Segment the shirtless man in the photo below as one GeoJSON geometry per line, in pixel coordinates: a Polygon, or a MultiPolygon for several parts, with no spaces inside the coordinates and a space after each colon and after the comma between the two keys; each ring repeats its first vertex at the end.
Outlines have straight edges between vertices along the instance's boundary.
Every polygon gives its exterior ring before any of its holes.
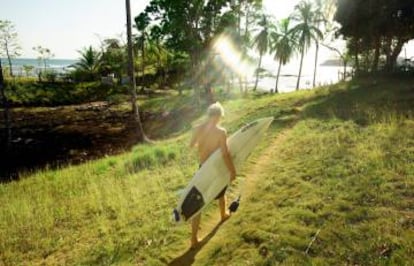
{"type": "MultiPolygon", "coordinates": [[[[197,146],[199,158],[200,166],[205,162],[214,151],[220,148],[221,149],[224,161],[230,173],[230,179],[231,183],[236,177],[236,173],[234,165],[228,149],[227,142],[226,130],[218,126],[219,121],[224,114],[224,108],[217,102],[208,107],[207,114],[208,118],[206,122],[195,128],[191,141],[190,146],[191,147],[197,146]]],[[[201,216],[201,214],[197,214],[192,220],[192,230],[191,247],[195,247],[199,241],[197,237],[201,216]]],[[[220,212],[222,221],[226,220],[230,216],[225,207],[226,203],[225,193],[227,186],[218,196],[220,212]]]]}

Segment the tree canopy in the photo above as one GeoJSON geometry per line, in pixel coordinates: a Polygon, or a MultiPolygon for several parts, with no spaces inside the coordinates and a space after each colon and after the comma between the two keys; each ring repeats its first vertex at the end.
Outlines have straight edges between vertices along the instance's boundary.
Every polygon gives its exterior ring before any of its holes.
{"type": "Polygon", "coordinates": [[[391,70],[395,67],[397,58],[404,44],[414,38],[414,2],[402,0],[338,0],[337,5],[337,10],[335,16],[335,20],[340,23],[341,27],[338,33],[343,35],[348,42],[348,47],[350,51],[354,56],[356,68],[361,68],[359,62],[361,54],[364,55],[366,70],[376,71],[378,67],[381,57],[385,58],[384,66],[386,70],[391,70]]]}
{"type": "Polygon", "coordinates": [[[11,21],[5,20],[6,21],[0,20],[0,56],[6,56],[8,60],[9,66],[10,75],[13,76],[13,72],[12,63],[11,59],[19,56],[20,54],[21,48],[18,41],[18,35],[14,25],[11,21]]]}

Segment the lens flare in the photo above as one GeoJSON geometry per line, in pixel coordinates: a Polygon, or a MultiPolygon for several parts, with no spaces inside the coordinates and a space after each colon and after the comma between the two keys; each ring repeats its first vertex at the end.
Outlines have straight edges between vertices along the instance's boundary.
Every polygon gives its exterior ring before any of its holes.
{"type": "Polygon", "coordinates": [[[228,36],[222,35],[216,39],[213,45],[213,49],[216,54],[219,55],[224,64],[230,68],[240,76],[250,76],[254,73],[254,69],[251,65],[246,59],[244,55],[240,51],[240,50],[236,48],[234,44],[228,36]]]}

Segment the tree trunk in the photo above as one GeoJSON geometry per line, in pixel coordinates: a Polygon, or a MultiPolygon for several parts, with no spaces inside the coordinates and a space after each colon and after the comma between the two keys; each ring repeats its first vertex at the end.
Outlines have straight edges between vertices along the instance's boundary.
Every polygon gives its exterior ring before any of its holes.
{"type": "Polygon", "coordinates": [[[256,91],[259,79],[259,75],[261,66],[262,58],[262,53],[260,53],[259,60],[258,68],[257,69],[256,74],[256,78],[254,87],[253,91],[256,91]]]}
{"type": "Polygon", "coordinates": [[[142,35],[141,53],[142,60],[141,69],[141,89],[142,93],[144,91],[145,75],[145,34],[143,30],[142,35]]]}
{"type": "Polygon", "coordinates": [[[381,41],[380,37],[377,37],[375,41],[375,47],[374,58],[372,68],[373,73],[378,71],[379,59],[380,55],[381,41]]]}
{"type": "Polygon", "coordinates": [[[244,88],[243,87],[243,83],[242,76],[240,75],[238,75],[239,85],[240,92],[242,95],[244,88]]]}
{"type": "Polygon", "coordinates": [[[385,68],[386,71],[389,71],[390,62],[392,50],[391,48],[392,46],[392,38],[388,36],[386,40],[385,46],[384,48],[386,57],[385,68]]]}
{"type": "Polygon", "coordinates": [[[314,69],[313,82],[313,87],[317,86],[316,85],[316,81],[317,67],[318,58],[319,48],[319,44],[320,43],[316,42],[316,46],[315,59],[314,69]]]}
{"type": "Polygon", "coordinates": [[[275,89],[275,93],[278,93],[278,85],[281,69],[282,63],[283,62],[279,61],[279,65],[277,74],[276,79],[275,89]]]}
{"type": "Polygon", "coordinates": [[[237,13],[238,19],[237,23],[237,27],[239,38],[241,35],[241,5],[240,2],[237,10],[237,13]]]}
{"type": "Polygon", "coordinates": [[[393,50],[391,51],[388,63],[388,66],[386,67],[388,71],[393,71],[395,67],[397,62],[398,56],[401,52],[402,48],[404,45],[408,40],[406,40],[399,38],[397,44],[393,50]]]}
{"type": "Polygon", "coordinates": [[[130,88],[132,113],[136,124],[140,140],[149,141],[145,134],[143,128],[139,113],[139,110],[136,102],[137,98],[136,93],[136,86],[134,66],[133,44],[132,44],[131,21],[130,4],[130,0],[126,0],[126,5],[127,27],[127,31],[128,53],[128,72],[130,80],[130,88]]]}
{"type": "Polygon", "coordinates": [[[344,58],[343,60],[343,65],[344,69],[343,80],[345,81],[346,80],[347,62],[344,58]]]}
{"type": "Polygon", "coordinates": [[[304,44],[301,49],[301,58],[299,72],[297,80],[296,89],[297,92],[299,90],[300,82],[302,71],[303,61],[304,57],[304,53],[305,49],[304,48],[304,44]]]}
{"type": "Polygon", "coordinates": [[[371,65],[370,60],[371,58],[369,49],[365,49],[364,53],[365,55],[363,59],[364,59],[363,64],[364,62],[364,68],[365,72],[369,72],[370,71],[370,67],[371,65]]]}
{"type": "Polygon", "coordinates": [[[359,72],[360,68],[359,55],[359,44],[358,40],[356,40],[355,47],[355,55],[354,53],[355,59],[354,57],[355,63],[355,68],[356,72],[359,72]]]}
{"type": "Polygon", "coordinates": [[[7,42],[5,43],[6,53],[9,65],[9,72],[11,77],[13,77],[12,65],[11,58],[10,56],[7,42]]]}
{"type": "Polygon", "coordinates": [[[244,35],[246,36],[248,34],[249,24],[249,9],[248,4],[246,4],[245,9],[245,30],[244,35]]]}
{"type": "Polygon", "coordinates": [[[10,118],[9,107],[7,98],[5,94],[5,88],[3,75],[3,71],[1,62],[1,58],[0,60],[0,93],[1,95],[3,108],[5,125],[5,131],[6,135],[5,137],[6,143],[6,148],[9,148],[11,143],[11,136],[12,138],[11,131],[10,118]]]}

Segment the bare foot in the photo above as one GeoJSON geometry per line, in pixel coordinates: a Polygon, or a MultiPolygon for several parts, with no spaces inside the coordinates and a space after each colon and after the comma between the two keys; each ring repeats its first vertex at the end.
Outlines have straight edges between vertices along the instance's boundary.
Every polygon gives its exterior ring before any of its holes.
{"type": "Polygon", "coordinates": [[[229,217],[230,219],[230,215],[227,211],[223,216],[222,214],[221,221],[223,222],[227,220],[229,217]]]}

